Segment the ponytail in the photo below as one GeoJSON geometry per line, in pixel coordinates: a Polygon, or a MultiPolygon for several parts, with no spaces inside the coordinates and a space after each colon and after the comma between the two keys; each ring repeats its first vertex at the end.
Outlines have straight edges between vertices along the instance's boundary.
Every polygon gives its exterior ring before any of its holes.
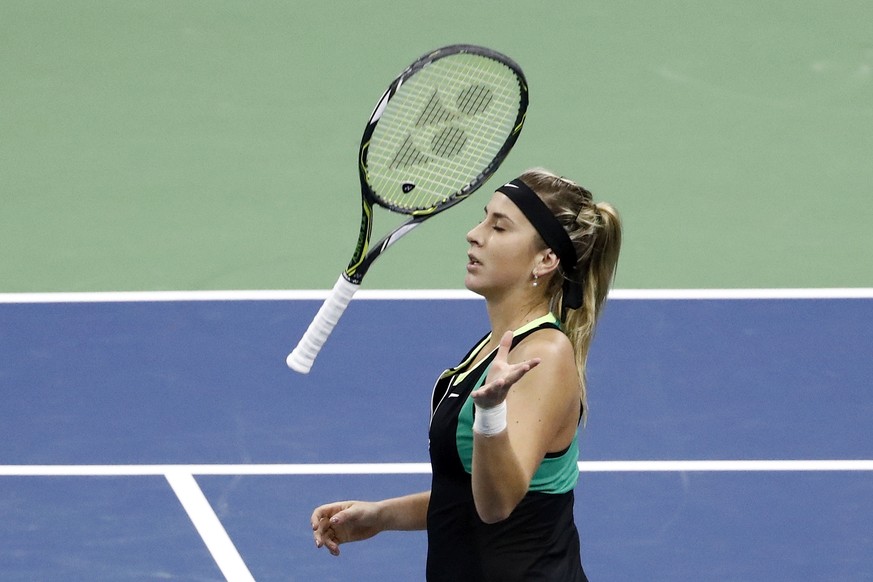
{"type": "Polygon", "coordinates": [[[595,332],[597,322],[608,295],[609,289],[614,279],[621,247],[622,229],[620,216],[611,204],[603,202],[595,203],[590,192],[571,181],[541,169],[534,169],[524,173],[520,178],[539,195],[566,229],[574,245],[579,260],[572,270],[559,266],[558,276],[552,278],[550,290],[550,308],[561,320],[562,329],[569,339],[573,347],[576,365],[579,374],[581,395],[586,417],[588,408],[587,401],[586,363],[595,332]],[[571,277],[582,285],[582,305],[576,309],[567,309],[563,304],[563,278],[571,277]]]}
{"type": "Polygon", "coordinates": [[[569,310],[562,322],[562,326],[574,349],[576,364],[580,376],[583,401],[587,415],[587,399],[586,362],[594,336],[597,322],[608,295],[609,289],[614,278],[621,245],[621,224],[619,216],[614,207],[607,203],[600,203],[595,206],[595,212],[601,216],[600,225],[594,232],[590,257],[585,265],[580,260],[578,276],[583,286],[583,303],[579,309],[569,310]]]}

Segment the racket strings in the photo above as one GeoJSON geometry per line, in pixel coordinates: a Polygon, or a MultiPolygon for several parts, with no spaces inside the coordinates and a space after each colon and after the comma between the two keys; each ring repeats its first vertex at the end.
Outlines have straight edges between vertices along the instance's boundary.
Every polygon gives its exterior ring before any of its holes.
{"type": "Polygon", "coordinates": [[[479,85],[471,85],[469,88],[461,93],[458,98],[458,108],[467,115],[476,115],[485,111],[493,97],[493,93],[487,86],[479,85]]]}
{"type": "Polygon", "coordinates": [[[432,150],[437,157],[451,157],[461,152],[467,140],[465,131],[455,126],[449,126],[435,135],[432,141],[432,150]]]}
{"type": "Polygon", "coordinates": [[[427,155],[416,148],[412,134],[410,134],[401,146],[391,163],[389,167],[393,169],[397,169],[414,165],[425,164],[431,160],[427,155]]]}
{"type": "Polygon", "coordinates": [[[416,122],[416,127],[420,127],[430,125],[447,121],[456,116],[451,111],[443,107],[438,90],[434,90],[430,100],[416,122]]]}
{"type": "Polygon", "coordinates": [[[520,107],[520,80],[514,71],[502,63],[484,56],[459,54],[430,63],[404,82],[389,102],[370,141],[368,157],[368,180],[378,200],[399,211],[410,212],[432,209],[462,194],[486,172],[514,130],[520,107]]]}

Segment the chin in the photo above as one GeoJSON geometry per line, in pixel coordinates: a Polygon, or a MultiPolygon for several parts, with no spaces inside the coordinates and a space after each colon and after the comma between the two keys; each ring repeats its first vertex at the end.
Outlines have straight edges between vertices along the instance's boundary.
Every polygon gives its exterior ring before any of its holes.
{"type": "Polygon", "coordinates": [[[464,278],[464,284],[467,290],[477,294],[482,294],[478,286],[472,278],[469,275],[464,278]]]}
{"type": "Polygon", "coordinates": [[[485,297],[485,290],[482,286],[478,284],[467,275],[464,282],[466,289],[476,294],[485,297]]]}

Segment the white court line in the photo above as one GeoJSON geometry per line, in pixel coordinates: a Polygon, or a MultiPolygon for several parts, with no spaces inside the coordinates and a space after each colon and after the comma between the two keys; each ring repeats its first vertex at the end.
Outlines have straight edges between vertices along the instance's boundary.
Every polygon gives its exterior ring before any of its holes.
{"type": "MultiPolygon", "coordinates": [[[[69,292],[47,293],[0,293],[0,303],[92,303],[139,302],[234,301],[321,300],[328,298],[329,290],[215,290],[213,291],[142,291],[120,292],[69,292]]],[[[359,300],[460,299],[480,299],[480,297],[466,290],[359,290],[352,299],[359,300]]]]}
{"type": "Polygon", "coordinates": [[[873,471],[873,460],[677,460],[673,461],[579,461],[580,472],[797,472],[820,471],[873,471]]]}
{"type": "MultiPolygon", "coordinates": [[[[164,302],[175,301],[233,301],[288,300],[324,300],[328,296],[329,290],[217,290],[213,291],[155,291],[99,292],[19,293],[0,293],[0,304],[58,303],[164,302]]],[[[618,300],[733,300],[762,299],[873,299],[873,288],[786,288],[782,289],[613,289],[608,298],[618,300]]],[[[446,289],[416,290],[370,290],[365,289],[357,292],[353,300],[480,300],[479,296],[467,290],[446,289]]]]}
{"type": "MultiPolygon", "coordinates": [[[[431,473],[430,463],[338,463],[334,464],[216,464],[168,465],[0,465],[0,477],[43,476],[145,476],[182,474],[207,476],[212,475],[282,475],[425,474],[431,473]]],[[[841,460],[668,460],[580,461],[578,465],[581,472],[796,472],[821,471],[873,471],[873,459],[845,459],[841,460]]]]}
{"type": "Polygon", "coordinates": [[[172,470],[165,473],[166,478],[203,540],[222,573],[229,582],[254,582],[254,579],[220,521],[191,474],[176,470],[172,470]]]}
{"type": "Polygon", "coordinates": [[[162,465],[0,465],[0,477],[7,476],[157,476],[179,472],[188,474],[206,476],[213,475],[300,475],[373,474],[407,474],[430,473],[430,463],[335,463],[331,464],[222,464],[162,465]]]}
{"type": "Polygon", "coordinates": [[[609,299],[626,300],[750,300],[773,299],[868,299],[873,298],[873,288],[772,288],[768,289],[615,289],[610,292],[609,299]]]}

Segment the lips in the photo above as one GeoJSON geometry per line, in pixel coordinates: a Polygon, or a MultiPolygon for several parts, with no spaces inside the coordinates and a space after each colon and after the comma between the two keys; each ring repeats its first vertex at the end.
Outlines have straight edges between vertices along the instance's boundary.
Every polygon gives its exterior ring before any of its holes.
{"type": "Polygon", "coordinates": [[[479,268],[481,264],[476,256],[471,253],[468,253],[468,262],[466,266],[467,273],[471,273],[475,271],[479,268]]]}

